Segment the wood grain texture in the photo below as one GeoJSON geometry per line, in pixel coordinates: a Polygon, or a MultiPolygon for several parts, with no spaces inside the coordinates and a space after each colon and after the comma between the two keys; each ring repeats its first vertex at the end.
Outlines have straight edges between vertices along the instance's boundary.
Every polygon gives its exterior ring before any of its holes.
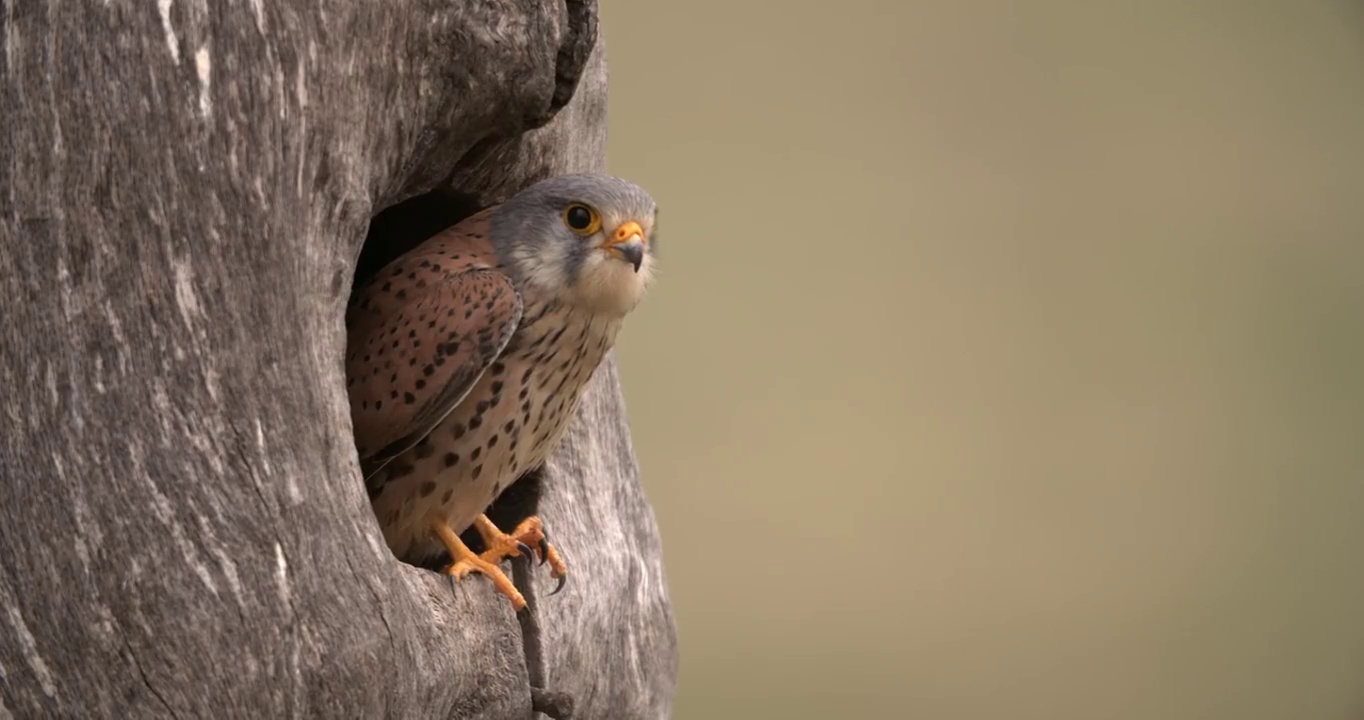
{"type": "Polygon", "coordinates": [[[536,604],[538,630],[529,644],[504,600],[479,583],[459,583],[396,562],[384,546],[360,481],[344,385],[344,307],[370,216],[385,207],[439,187],[487,205],[546,175],[603,167],[605,68],[593,2],[258,2],[66,3],[7,1],[0,16],[0,560],[0,717],[277,717],[530,718],[532,681],[575,696],[576,718],[667,718],[676,670],[676,648],[655,523],[639,486],[612,360],[600,372],[567,442],[545,472],[544,518],[575,568],[569,590],[536,604]]]}

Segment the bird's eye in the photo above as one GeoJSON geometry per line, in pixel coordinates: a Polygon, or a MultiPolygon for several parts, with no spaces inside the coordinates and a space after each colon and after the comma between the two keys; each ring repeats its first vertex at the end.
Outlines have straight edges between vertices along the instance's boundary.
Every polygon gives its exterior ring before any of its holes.
{"type": "Polygon", "coordinates": [[[584,236],[594,234],[600,229],[601,221],[599,214],[593,209],[585,205],[575,203],[567,207],[563,213],[563,221],[567,227],[577,234],[584,236]]]}

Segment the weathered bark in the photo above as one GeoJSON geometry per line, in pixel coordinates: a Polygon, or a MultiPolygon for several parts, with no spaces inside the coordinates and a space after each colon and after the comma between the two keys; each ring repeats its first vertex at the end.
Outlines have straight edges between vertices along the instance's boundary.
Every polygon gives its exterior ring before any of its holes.
{"type": "MultiPolygon", "coordinates": [[[[566,591],[537,601],[526,639],[507,602],[478,581],[459,583],[396,561],[384,545],[358,476],[343,380],[344,308],[372,214],[423,193],[439,191],[388,212],[393,228],[431,222],[403,208],[439,208],[451,221],[549,174],[601,168],[604,160],[605,67],[591,0],[428,1],[68,3],[8,0],[0,21],[0,454],[0,717],[529,717],[533,683],[575,697],[578,718],[666,718],[676,672],[675,641],[654,521],[639,486],[612,360],[599,372],[571,435],[546,470],[540,510],[571,567],[566,591]]],[[[375,231],[364,251],[369,259],[398,251],[404,234],[375,231]]],[[[516,566],[517,580],[542,597],[547,574],[516,566]]]]}

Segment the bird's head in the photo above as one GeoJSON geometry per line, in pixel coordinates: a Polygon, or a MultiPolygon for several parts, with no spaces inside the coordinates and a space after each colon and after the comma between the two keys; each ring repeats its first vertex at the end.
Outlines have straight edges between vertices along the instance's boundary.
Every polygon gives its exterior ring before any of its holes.
{"type": "Polygon", "coordinates": [[[653,235],[657,211],[654,199],[642,188],[614,177],[594,174],[560,176],[541,181],[507,200],[492,214],[492,240],[502,260],[522,284],[550,294],[567,303],[595,312],[623,316],[641,301],[653,277],[653,235]]]}

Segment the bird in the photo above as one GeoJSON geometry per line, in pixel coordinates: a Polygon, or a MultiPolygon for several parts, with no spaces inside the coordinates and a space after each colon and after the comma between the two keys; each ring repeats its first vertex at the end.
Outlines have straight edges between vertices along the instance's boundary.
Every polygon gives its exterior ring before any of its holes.
{"type": "Polygon", "coordinates": [[[606,174],[572,174],[546,178],[438,233],[383,267],[354,292],[346,312],[347,345],[345,363],[352,422],[361,473],[385,542],[397,558],[415,565],[435,564],[447,552],[451,561],[441,571],[458,581],[472,573],[482,574],[519,612],[527,602],[499,566],[506,557],[537,556],[563,588],[568,568],[537,514],[527,518],[507,534],[487,517],[486,510],[509,485],[544,461],[563,437],[592,375],[613,346],[626,316],[640,304],[653,282],[657,203],[646,190],[628,181],[606,174]],[[476,555],[459,537],[470,526],[483,538],[485,551],[476,555]]]}

